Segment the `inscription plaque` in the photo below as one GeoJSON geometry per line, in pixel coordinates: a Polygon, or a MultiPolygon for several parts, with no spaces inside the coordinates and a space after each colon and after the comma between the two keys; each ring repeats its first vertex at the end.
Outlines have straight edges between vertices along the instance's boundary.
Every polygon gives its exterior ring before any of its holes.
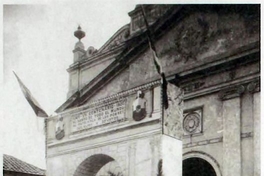
{"type": "Polygon", "coordinates": [[[71,124],[72,128],[72,132],[75,132],[83,130],[108,124],[113,123],[126,121],[127,119],[126,114],[125,116],[126,100],[125,98],[114,103],[102,105],[103,106],[97,106],[93,108],[90,108],[79,113],[74,115],[72,118],[72,122],[71,124]]]}

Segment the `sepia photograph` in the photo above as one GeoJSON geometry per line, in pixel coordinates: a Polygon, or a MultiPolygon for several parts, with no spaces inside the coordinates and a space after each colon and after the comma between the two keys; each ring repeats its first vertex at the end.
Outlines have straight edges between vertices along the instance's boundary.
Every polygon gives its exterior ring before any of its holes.
{"type": "Polygon", "coordinates": [[[20,0],[12,3],[6,1],[2,3],[2,49],[0,84],[1,109],[0,166],[2,170],[0,176],[261,176],[261,128],[263,124],[261,117],[261,43],[261,4],[256,2],[247,3],[188,3],[172,1],[166,2],[121,1],[67,0],[37,2],[20,0]]]}

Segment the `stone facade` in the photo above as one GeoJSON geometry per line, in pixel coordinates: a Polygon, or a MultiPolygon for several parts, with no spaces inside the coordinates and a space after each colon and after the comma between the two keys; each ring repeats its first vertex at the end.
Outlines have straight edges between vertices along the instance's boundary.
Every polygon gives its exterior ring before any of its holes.
{"type": "Polygon", "coordinates": [[[150,28],[160,61],[168,81],[174,87],[168,88],[169,102],[169,109],[165,111],[162,102],[162,88],[159,76],[155,68],[144,28],[141,24],[142,16],[139,5],[130,14],[131,24],[123,27],[99,50],[81,55],[79,61],[69,67],[70,78],[69,99],[57,110],[58,115],[47,119],[47,175],[72,175],[76,176],[109,174],[137,176],[159,175],[162,169],[164,176],[175,175],[201,175],[201,170],[208,175],[223,176],[238,175],[236,176],[260,175],[260,62],[259,33],[260,26],[259,5],[165,5],[147,5],[146,7],[150,21],[150,28]],[[92,78],[90,73],[95,73],[92,78]],[[78,76],[74,77],[75,72],[78,76]]]}

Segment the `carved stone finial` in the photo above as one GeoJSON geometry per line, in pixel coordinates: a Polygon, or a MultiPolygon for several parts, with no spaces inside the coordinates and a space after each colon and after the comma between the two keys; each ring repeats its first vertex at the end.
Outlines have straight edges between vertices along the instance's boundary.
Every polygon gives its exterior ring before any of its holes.
{"type": "Polygon", "coordinates": [[[80,24],[77,29],[74,33],[74,36],[80,40],[85,37],[85,32],[83,31],[82,30],[80,26],[80,24]]]}

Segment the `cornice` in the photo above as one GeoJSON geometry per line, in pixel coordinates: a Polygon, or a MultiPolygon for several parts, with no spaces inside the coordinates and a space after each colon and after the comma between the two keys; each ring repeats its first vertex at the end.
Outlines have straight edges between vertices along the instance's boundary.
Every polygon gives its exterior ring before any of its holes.
{"type": "Polygon", "coordinates": [[[78,99],[80,94],[79,91],[76,91],[75,93],[66,100],[67,101],[63,103],[55,112],[59,113],[59,112],[63,110],[70,105],[75,101],[77,100],[75,99],[78,99]]]}
{"type": "MultiPolygon", "coordinates": [[[[60,115],[66,114],[74,111],[78,111],[78,110],[87,108],[90,106],[96,106],[103,103],[117,100],[118,99],[129,96],[130,95],[134,94],[139,90],[146,90],[156,86],[160,85],[160,80],[156,80],[146,84],[132,88],[128,90],[123,91],[118,93],[101,99],[95,100],[84,105],[77,107],[66,110],[60,113],[60,115]]],[[[77,96],[77,92],[68,100],[72,100],[69,103],[69,104],[75,100],[76,100],[77,96]]]]}
{"type": "Polygon", "coordinates": [[[113,58],[117,56],[121,53],[125,46],[123,45],[125,44],[121,44],[121,45],[105,52],[95,54],[94,56],[87,58],[87,57],[80,61],[72,64],[67,70],[69,72],[70,72],[81,67],[85,67],[94,63],[99,62],[105,61],[113,58]]]}
{"type": "MultiPolygon", "coordinates": [[[[221,100],[233,98],[242,95],[245,91],[245,87],[246,85],[250,85],[251,83],[255,85],[259,85],[258,83],[260,80],[260,75],[256,74],[249,76],[238,79],[231,81],[223,83],[218,84],[210,87],[184,94],[184,100],[188,100],[203,96],[210,94],[219,92],[219,97],[221,100]]],[[[257,90],[258,89],[257,87],[253,90],[257,90]]]]}
{"type": "MultiPolygon", "coordinates": [[[[133,140],[137,140],[143,138],[149,138],[149,137],[154,135],[161,134],[161,130],[159,129],[155,129],[157,130],[145,131],[144,133],[132,134],[134,135],[129,135],[119,138],[112,139],[110,140],[106,140],[103,142],[91,145],[85,146],[76,147],[73,149],[66,149],[63,151],[58,152],[55,154],[49,155],[46,157],[50,158],[61,155],[63,155],[71,153],[75,153],[81,151],[87,150],[104,146],[117,144],[117,143],[130,141],[133,140]]],[[[61,146],[59,145],[51,145],[49,143],[47,147],[51,149],[51,148],[61,146]]],[[[75,140],[71,142],[72,144],[76,143],[76,140],[75,140]]],[[[65,145],[66,143],[62,144],[60,145],[65,145]]],[[[83,140],[85,139],[80,139],[83,140]]]]}
{"type": "MultiPolygon", "coordinates": [[[[127,24],[122,27],[108,40],[98,51],[99,53],[105,50],[108,45],[109,47],[109,44],[113,41],[114,41],[115,38],[122,34],[122,32],[126,31],[127,29],[129,32],[130,24],[131,23],[127,24]]],[[[125,41],[122,41],[122,45],[123,43],[125,41]]],[[[127,37],[129,37],[128,35],[127,37]]]]}
{"type": "Polygon", "coordinates": [[[243,94],[247,92],[252,93],[253,93],[260,90],[260,79],[258,76],[257,78],[252,80],[249,82],[241,83],[237,85],[232,85],[232,84],[228,86],[228,87],[221,90],[220,91],[218,96],[222,101],[227,100],[234,98],[239,97],[243,94]]]}
{"type": "Polygon", "coordinates": [[[210,70],[206,71],[207,75],[214,72],[220,72],[224,69],[226,70],[230,68],[230,67],[234,67],[234,65],[238,65],[244,63],[252,62],[256,60],[260,60],[259,53],[260,49],[260,45],[259,41],[256,41],[249,44],[222,54],[217,55],[206,58],[208,62],[189,69],[178,72],[178,76],[183,77],[193,75],[210,68],[210,70]],[[220,66],[223,68],[221,69],[215,69],[215,66],[220,66]],[[256,56],[256,58],[248,58],[248,57],[256,56]]]}
{"type": "MultiPolygon", "coordinates": [[[[223,141],[223,137],[221,136],[222,137],[208,139],[206,140],[196,141],[198,142],[187,143],[183,144],[183,148],[186,149],[188,148],[201,146],[206,145],[218,143],[222,143],[223,141]]],[[[253,137],[253,132],[248,132],[246,133],[241,133],[240,136],[242,138],[248,138],[253,137]]]]}

